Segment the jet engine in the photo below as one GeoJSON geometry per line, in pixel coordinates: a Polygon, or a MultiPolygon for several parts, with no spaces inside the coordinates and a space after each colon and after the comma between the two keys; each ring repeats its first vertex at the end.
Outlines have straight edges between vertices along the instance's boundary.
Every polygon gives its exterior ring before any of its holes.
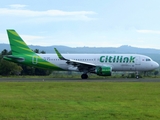
{"type": "Polygon", "coordinates": [[[68,70],[75,71],[79,71],[78,68],[79,67],[70,66],[69,65],[68,70]]]}
{"type": "Polygon", "coordinates": [[[95,70],[95,73],[100,76],[111,76],[112,71],[112,67],[101,66],[97,66],[95,70]]]}

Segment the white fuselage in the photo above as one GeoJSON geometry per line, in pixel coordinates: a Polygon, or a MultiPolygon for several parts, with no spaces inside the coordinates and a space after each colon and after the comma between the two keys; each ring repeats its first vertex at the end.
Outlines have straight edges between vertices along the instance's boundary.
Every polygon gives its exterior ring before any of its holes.
{"type": "MultiPolygon", "coordinates": [[[[67,59],[71,59],[76,61],[80,61],[82,62],[95,64],[97,66],[108,66],[112,67],[112,71],[147,71],[155,69],[159,67],[159,64],[151,59],[150,57],[144,55],[136,54],[63,54],[63,56],[67,59]]],[[[70,66],[71,67],[75,68],[73,67],[75,66],[67,64],[65,60],[60,60],[56,54],[39,54],[39,56],[40,56],[47,61],[65,70],[70,70],[70,66]]]]}

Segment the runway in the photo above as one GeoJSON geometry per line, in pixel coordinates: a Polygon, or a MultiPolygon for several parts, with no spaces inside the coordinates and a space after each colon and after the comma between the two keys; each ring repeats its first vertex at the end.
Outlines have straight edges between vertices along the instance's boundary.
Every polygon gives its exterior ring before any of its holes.
{"type": "Polygon", "coordinates": [[[84,79],[86,80],[79,78],[42,78],[44,77],[40,78],[26,78],[28,77],[24,78],[13,78],[9,77],[11,78],[0,78],[0,82],[160,82],[160,78],[142,78],[138,79],[132,78],[103,78],[105,79],[94,78],[84,79]]]}

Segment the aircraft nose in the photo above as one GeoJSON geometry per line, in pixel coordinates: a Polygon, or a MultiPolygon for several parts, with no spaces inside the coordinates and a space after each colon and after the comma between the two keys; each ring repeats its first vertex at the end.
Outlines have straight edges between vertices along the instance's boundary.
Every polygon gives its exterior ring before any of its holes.
{"type": "Polygon", "coordinates": [[[156,62],[155,61],[153,65],[154,69],[155,69],[159,67],[159,64],[156,62]]]}

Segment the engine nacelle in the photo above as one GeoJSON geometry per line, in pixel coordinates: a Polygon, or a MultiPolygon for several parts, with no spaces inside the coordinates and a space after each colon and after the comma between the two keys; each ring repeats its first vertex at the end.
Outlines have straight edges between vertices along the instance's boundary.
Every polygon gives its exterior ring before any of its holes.
{"type": "Polygon", "coordinates": [[[100,76],[111,76],[112,70],[112,68],[111,67],[101,66],[97,66],[95,70],[95,73],[100,76]]]}
{"type": "Polygon", "coordinates": [[[75,71],[79,71],[78,68],[79,67],[70,66],[69,65],[68,70],[75,71]]]}

